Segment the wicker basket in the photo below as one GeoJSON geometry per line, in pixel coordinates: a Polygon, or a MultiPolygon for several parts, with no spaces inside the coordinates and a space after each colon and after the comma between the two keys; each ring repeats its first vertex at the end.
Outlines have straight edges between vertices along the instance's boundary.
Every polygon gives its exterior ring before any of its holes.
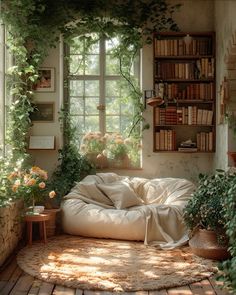
{"type": "Polygon", "coordinates": [[[50,237],[55,235],[56,231],[56,217],[57,213],[61,210],[59,209],[45,209],[43,213],[48,214],[50,215],[50,219],[47,221],[46,222],[46,229],[47,237],[50,237]]]}
{"type": "Polygon", "coordinates": [[[197,255],[208,259],[219,260],[224,260],[229,258],[230,257],[230,253],[228,251],[227,246],[225,246],[219,245],[217,240],[216,233],[213,231],[203,229],[199,229],[189,241],[189,245],[193,253],[197,255]]]}

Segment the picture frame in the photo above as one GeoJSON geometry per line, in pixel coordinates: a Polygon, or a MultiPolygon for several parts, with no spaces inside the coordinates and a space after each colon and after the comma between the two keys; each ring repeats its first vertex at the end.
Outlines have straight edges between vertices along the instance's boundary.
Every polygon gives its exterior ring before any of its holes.
{"type": "Polygon", "coordinates": [[[30,116],[31,121],[34,122],[53,122],[54,120],[54,103],[52,102],[36,102],[35,105],[35,110],[30,116]]]}
{"type": "Polygon", "coordinates": [[[29,149],[32,150],[55,150],[55,136],[30,136],[29,141],[29,149]]]}
{"type": "Polygon", "coordinates": [[[38,74],[39,72],[39,77],[36,83],[35,87],[35,91],[38,92],[54,92],[55,90],[55,68],[44,67],[40,68],[39,69],[38,74]]]}

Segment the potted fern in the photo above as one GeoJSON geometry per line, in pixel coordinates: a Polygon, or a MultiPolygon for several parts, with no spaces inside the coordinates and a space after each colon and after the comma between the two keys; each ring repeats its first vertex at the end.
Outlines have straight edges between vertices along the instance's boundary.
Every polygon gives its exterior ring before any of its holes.
{"type": "Polygon", "coordinates": [[[184,210],[184,220],[187,227],[190,231],[190,239],[189,244],[192,250],[196,255],[208,258],[219,260],[226,259],[229,255],[227,248],[228,248],[228,239],[226,233],[226,225],[227,221],[226,216],[226,203],[227,193],[230,187],[231,182],[234,177],[235,176],[222,170],[217,170],[215,174],[209,175],[199,174],[199,184],[186,206],[184,210]]]}

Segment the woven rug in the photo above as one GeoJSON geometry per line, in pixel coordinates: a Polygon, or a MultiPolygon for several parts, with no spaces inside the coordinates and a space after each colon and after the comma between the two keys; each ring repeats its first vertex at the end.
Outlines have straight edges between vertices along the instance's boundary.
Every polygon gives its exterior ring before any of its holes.
{"type": "Polygon", "coordinates": [[[217,271],[216,265],[211,261],[194,256],[190,251],[188,247],[172,250],[160,250],[154,247],[146,246],[141,242],[134,242],[104,239],[84,238],[76,236],[62,235],[50,239],[46,245],[42,243],[33,244],[33,246],[23,248],[19,253],[17,259],[19,265],[26,273],[45,281],[70,287],[88,290],[123,291],[154,290],[184,285],[201,280],[210,276],[217,271]]]}

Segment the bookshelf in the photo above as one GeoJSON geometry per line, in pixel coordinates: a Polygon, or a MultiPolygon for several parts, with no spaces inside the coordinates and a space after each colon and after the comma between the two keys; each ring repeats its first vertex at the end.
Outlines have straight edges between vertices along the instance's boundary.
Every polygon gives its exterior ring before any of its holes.
{"type": "Polygon", "coordinates": [[[190,152],[211,153],[215,151],[215,51],[215,36],[214,32],[166,32],[154,34],[153,50],[154,54],[154,89],[157,96],[163,98],[165,102],[164,104],[153,108],[153,132],[154,152],[169,152],[188,153],[190,152]]]}

